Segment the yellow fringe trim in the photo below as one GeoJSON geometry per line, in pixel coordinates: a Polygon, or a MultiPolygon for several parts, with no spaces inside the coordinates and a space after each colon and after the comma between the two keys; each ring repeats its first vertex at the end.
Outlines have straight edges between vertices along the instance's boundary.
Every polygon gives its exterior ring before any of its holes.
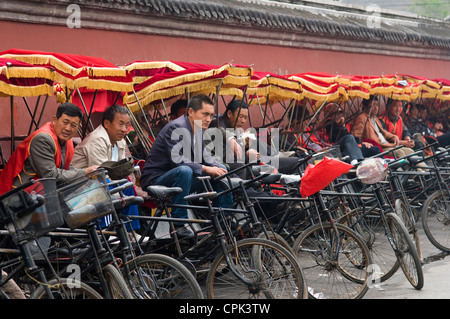
{"type": "Polygon", "coordinates": [[[27,63],[36,65],[51,65],[56,69],[68,74],[75,76],[79,75],[82,71],[87,70],[90,75],[97,76],[111,76],[126,77],[127,71],[120,68],[104,68],[100,67],[84,66],[80,68],[75,68],[70,65],[51,55],[29,54],[21,55],[7,54],[0,57],[6,58],[10,58],[27,63]]]}
{"type": "Polygon", "coordinates": [[[42,78],[50,80],[54,80],[54,73],[49,69],[41,67],[15,67],[11,66],[11,67],[4,66],[0,68],[0,73],[8,78],[42,78]]]}
{"type": "Polygon", "coordinates": [[[22,97],[35,96],[45,95],[52,96],[52,86],[45,84],[34,86],[17,86],[13,85],[0,81],[0,93],[4,96],[18,96],[22,97]]]}
{"type": "Polygon", "coordinates": [[[120,92],[129,92],[133,90],[133,83],[129,82],[119,82],[110,80],[102,79],[91,79],[87,77],[84,77],[73,80],[63,76],[57,72],[53,81],[60,83],[64,85],[69,89],[79,88],[84,87],[88,89],[101,90],[108,90],[120,92]]]}
{"type": "Polygon", "coordinates": [[[130,71],[134,70],[155,69],[162,68],[166,68],[166,67],[174,71],[181,71],[186,69],[170,61],[144,61],[142,62],[135,62],[127,66],[123,67],[123,69],[130,71]]]}

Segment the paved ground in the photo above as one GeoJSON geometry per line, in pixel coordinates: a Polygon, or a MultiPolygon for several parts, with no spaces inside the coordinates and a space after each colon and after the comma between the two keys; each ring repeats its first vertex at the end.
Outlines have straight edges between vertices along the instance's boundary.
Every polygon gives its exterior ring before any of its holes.
{"type": "Polygon", "coordinates": [[[419,232],[425,264],[423,265],[424,279],[424,287],[420,290],[414,289],[407,280],[402,271],[400,269],[392,278],[381,284],[381,289],[373,288],[368,291],[363,299],[450,299],[450,255],[443,253],[432,245],[421,228],[421,221],[419,220],[418,226],[419,232]]]}

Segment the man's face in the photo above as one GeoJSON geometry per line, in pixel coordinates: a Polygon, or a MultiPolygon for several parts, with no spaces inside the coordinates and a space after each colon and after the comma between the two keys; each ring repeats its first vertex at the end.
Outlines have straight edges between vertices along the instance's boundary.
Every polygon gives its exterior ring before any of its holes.
{"type": "Polygon", "coordinates": [[[66,142],[74,136],[77,132],[80,122],[80,117],[73,117],[63,114],[59,119],[54,116],[52,122],[54,129],[59,141],[62,143],[66,142]]]}
{"type": "Polygon", "coordinates": [[[427,110],[425,109],[421,109],[419,112],[419,114],[423,121],[424,119],[424,121],[427,120],[427,110]]]}
{"type": "Polygon", "coordinates": [[[227,112],[228,120],[229,124],[234,125],[235,125],[235,128],[241,128],[247,123],[248,117],[248,109],[244,108],[241,108],[240,111],[237,109],[233,112],[229,111],[227,112]]]}
{"type": "Polygon", "coordinates": [[[188,111],[188,115],[191,122],[191,124],[195,125],[201,122],[201,129],[206,130],[209,126],[212,120],[212,118],[214,114],[214,106],[212,105],[203,103],[202,108],[196,111],[194,111],[191,107],[188,111]]]}
{"type": "Polygon", "coordinates": [[[394,101],[392,105],[391,105],[389,109],[389,113],[395,117],[399,117],[402,112],[402,102],[400,101],[394,101]]]}
{"type": "Polygon", "coordinates": [[[419,114],[419,111],[417,107],[414,106],[410,108],[410,116],[413,118],[417,118],[419,114]]]}
{"type": "Polygon", "coordinates": [[[130,118],[128,114],[125,114],[117,112],[115,115],[114,119],[111,123],[109,120],[105,120],[103,126],[104,124],[105,129],[107,132],[111,142],[113,144],[123,139],[124,139],[131,124],[130,118]]]}
{"type": "Polygon", "coordinates": [[[370,104],[372,105],[368,107],[368,111],[367,112],[371,111],[370,112],[371,116],[377,116],[379,108],[379,101],[375,100],[372,100],[374,101],[370,104]]]}

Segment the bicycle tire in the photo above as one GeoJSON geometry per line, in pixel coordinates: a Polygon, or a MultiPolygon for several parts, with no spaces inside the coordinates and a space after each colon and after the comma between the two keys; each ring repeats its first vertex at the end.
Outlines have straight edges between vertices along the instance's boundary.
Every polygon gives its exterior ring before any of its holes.
{"type": "Polygon", "coordinates": [[[138,287],[141,296],[145,299],[203,299],[203,293],[198,283],[192,273],[180,262],[169,256],[160,254],[147,254],[139,256],[128,263],[130,272],[138,285],[142,281],[137,278],[137,271],[141,271],[140,275],[144,276],[145,283],[148,287],[138,287]]]}
{"type": "MultiPolygon", "coordinates": [[[[48,282],[48,286],[50,287],[54,299],[104,299],[95,289],[84,283],[76,280],[70,280],[66,278],[60,278],[58,279],[53,279],[48,282]]],[[[47,293],[45,288],[41,285],[31,294],[30,299],[48,299],[47,293]]]]}
{"type": "Polygon", "coordinates": [[[416,248],[405,226],[398,215],[394,213],[387,213],[386,216],[387,223],[397,247],[396,254],[403,272],[410,283],[415,289],[420,290],[424,284],[424,278],[421,263],[416,248]]]}
{"type": "Polygon", "coordinates": [[[297,239],[293,247],[297,259],[302,266],[308,288],[309,298],[314,299],[361,299],[367,292],[370,278],[369,271],[372,264],[372,260],[370,252],[363,238],[349,227],[339,224],[324,223],[313,225],[304,231],[297,239]],[[335,228],[339,233],[340,243],[341,243],[339,251],[336,251],[335,228]],[[338,253],[338,259],[331,257],[338,253]]]}
{"type": "Polygon", "coordinates": [[[422,223],[424,231],[427,237],[434,246],[440,250],[447,253],[450,252],[450,218],[449,211],[446,207],[445,199],[450,206],[450,201],[446,192],[439,190],[429,196],[425,202],[422,209],[422,223]]]}
{"type": "Polygon", "coordinates": [[[229,247],[227,256],[221,252],[215,259],[212,264],[206,280],[207,293],[207,297],[213,299],[219,299],[223,298],[232,299],[248,298],[265,299],[303,299],[307,297],[307,289],[302,269],[300,267],[294,256],[279,244],[266,239],[258,238],[247,238],[239,241],[229,247]],[[241,274],[245,274],[247,278],[253,280],[252,286],[247,286],[233,274],[227,263],[226,259],[237,267],[241,274]]]}
{"type": "Polygon", "coordinates": [[[292,255],[294,255],[294,251],[292,250],[292,246],[279,234],[272,231],[268,231],[269,235],[269,239],[264,233],[260,233],[257,238],[267,239],[275,242],[279,244],[289,251],[292,255]]]}
{"type": "Polygon", "coordinates": [[[112,264],[108,264],[103,268],[103,272],[110,295],[111,299],[134,299],[133,295],[120,271],[114,266],[112,264]]]}
{"type": "MultiPolygon", "coordinates": [[[[363,238],[371,253],[372,261],[374,265],[377,265],[377,276],[376,280],[383,282],[389,279],[397,272],[400,267],[400,264],[396,256],[386,235],[385,226],[382,217],[378,211],[375,211],[370,214],[366,215],[351,227],[355,231],[363,238]]],[[[355,210],[356,216],[351,220],[353,221],[359,218],[359,210],[355,210]]]]}
{"type": "Polygon", "coordinates": [[[419,235],[414,221],[412,220],[408,211],[407,203],[402,199],[396,199],[394,205],[395,209],[395,213],[399,216],[405,226],[407,231],[411,238],[416,248],[419,258],[419,260],[423,260],[422,256],[422,252],[419,235]]]}

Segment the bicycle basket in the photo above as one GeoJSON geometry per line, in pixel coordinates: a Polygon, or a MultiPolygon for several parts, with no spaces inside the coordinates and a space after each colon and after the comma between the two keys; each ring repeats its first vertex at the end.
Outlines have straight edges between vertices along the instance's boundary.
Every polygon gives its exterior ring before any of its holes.
{"type": "Polygon", "coordinates": [[[387,174],[387,170],[388,166],[386,162],[382,159],[378,158],[370,158],[362,161],[356,170],[356,174],[362,183],[367,184],[374,184],[379,182],[385,178],[387,174]]]}
{"type": "Polygon", "coordinates": [[[12,192],[11,196],[6,195],[0,203],[0,215],[15,242],[31,240],[42,236],[58,227],[62,226],[64,222],[56,191],[56,180],[53,178],[44,178],[38,180],[29,186],[17,192],[12,192]]]}
{"type": "Polygon", "coordinates": [[[74,180],[67,185],[58,189],[61,207],[66,224],[72,229],[78,228],[90,222],[113,212],[113,205],[106,181],[104,170],[96,170],[96,171],[83,178],[74,180]],[[92,205],[96,208],[93,210],[87,210],[80,212],[74,212],[75,210],[88,205],[92,205]]]}

